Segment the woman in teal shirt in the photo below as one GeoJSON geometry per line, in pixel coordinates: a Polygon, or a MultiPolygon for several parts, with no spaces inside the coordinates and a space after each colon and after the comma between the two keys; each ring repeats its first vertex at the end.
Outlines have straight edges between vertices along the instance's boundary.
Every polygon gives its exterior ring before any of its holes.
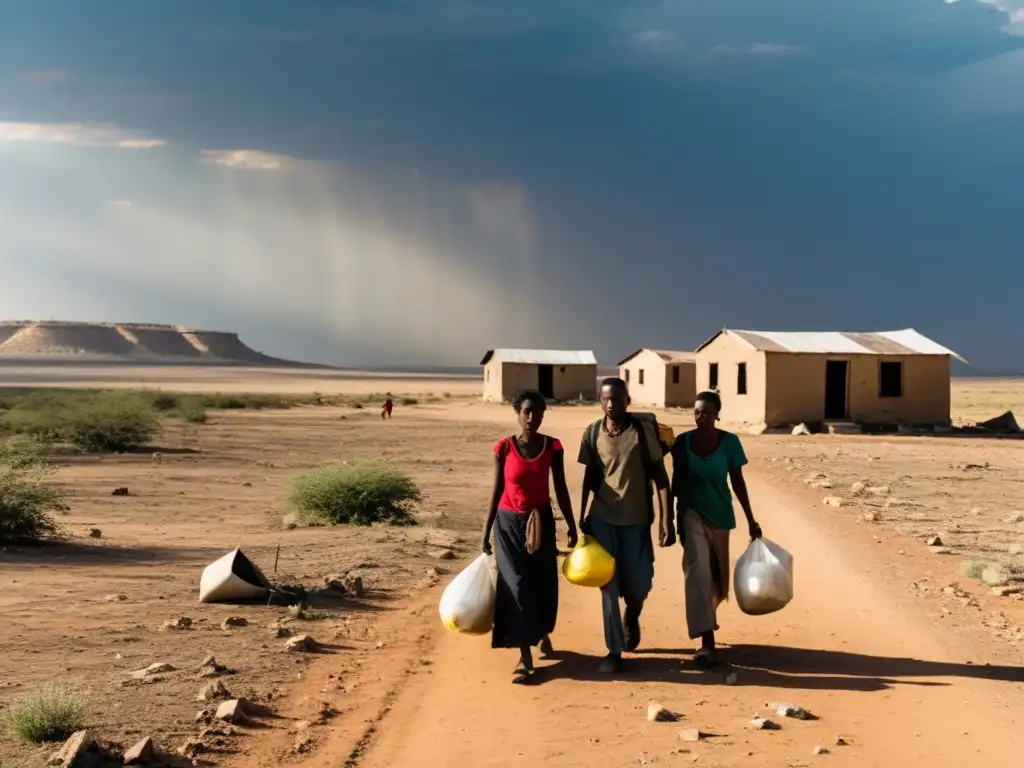
{"type": "Polygon", "coordinates": [[[678,436],[672,448],[673,468],[672,492],[677,501],[677,529],[684,548],[683,565],[687,625],[690,639],[701,638],[702,646],[695,656],[696,662],[709,666],[714,663],[715,632],[718,628],[717,608],[729,595],[729,535],[737,525],[731,497],[734,491],[745,514],[751,539],[762,537],[762,531],[753,516],[742,470],[747,461],[741,442],[735,434],[716,429],[722,402],[717,392],[703,392],[697,396],[694,409],[696,429],[678,436]]]}

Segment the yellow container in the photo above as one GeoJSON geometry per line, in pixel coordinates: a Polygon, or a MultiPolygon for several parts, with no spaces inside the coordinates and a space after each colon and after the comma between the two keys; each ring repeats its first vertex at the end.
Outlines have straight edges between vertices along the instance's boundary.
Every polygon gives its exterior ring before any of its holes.
{"type": "Polygon", "coordinates": [[[609,583],[615,574],[615,560],[601,545],[595,538],[583,534],[579,540],[576,548],[568,555],[563,563],[563,574],[570,583],[581,586],[600,588],[609,583]]]}

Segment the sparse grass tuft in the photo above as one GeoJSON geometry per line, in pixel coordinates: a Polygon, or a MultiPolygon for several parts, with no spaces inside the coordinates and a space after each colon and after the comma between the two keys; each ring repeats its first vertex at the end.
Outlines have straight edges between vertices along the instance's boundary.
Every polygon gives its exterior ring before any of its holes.
{"type": "Polygon", "coordinates": [[[50,685],[38,689],[12,705],[4,717],[11,736],[21,741],[33,743],[62,741],[84,727],[89,710],[87,698],[83,693],[65,685],[50,685]]]}
{"type": "Polygon", "coordinates": [[[0,543],[33,542],[60,535],[60,528],[53,516],[66,510],[61,489],[48,481],[55,469],[46,461],[40,446],[22,438],[8,441],[0,447],[0,543]]]}
{"type": "Polygon", "coordinates": [[[335,525],[339,524],[362,525],[381,523],[396,525],[412,525],[416,523],[409,508],[422,497],[419,488],[408,475],[390,467],[381,459],[368,459],[346,464],[338,464],[319,467],[300,474],[293,478],[288,494],[288,505],[297,520],[305,523],[335,525]]]}
{"type": "Polygon", "coordinates": [[[980,561],[965,561],[961,566],[961,572],[965,577],[976,580],[980,580],[988,564],[980,561]]]}

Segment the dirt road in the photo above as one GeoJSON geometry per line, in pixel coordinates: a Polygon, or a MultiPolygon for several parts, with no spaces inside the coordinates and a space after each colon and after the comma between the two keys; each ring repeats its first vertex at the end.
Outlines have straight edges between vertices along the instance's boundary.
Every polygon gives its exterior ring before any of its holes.
{"type": "MultiPolygon", "coordinates": [[[[625,766],[638,765],[771,766],[826,765],[889,766],[1020,765],[1019,746],[1013,745],[1024,710],[1020,703],[1024,673],[1020,668],[975,666],[948,641],[913,599],[892,588],[899,575],[878,570],[878,555],[830,522],[818,518],[799,500],[760,477],[755,468],[749,482],[766,535],[792,550],[796,559],[796,599],[786,610],[769,617],[747,617],[730,602],[721,612],[723,660],[735,666],[711,672],[697,671],[689,662],[692,643],[685,637],[679,548],[658,551],[656,587],[643,618],[644,644],[621,680],[604,680],[593,673],[603,649],[598,592],[563,584],[559,623],[554,638],[558,658],[542,664],[535,688],[510,685],[513,653],[490,650],[488,640],[449,635],[437,623],[432,604],[422,614],[432,624],[423,639],[432,665],[398,684],[398,696],[349,764],[365,768],[393,766],[625,766]],[[770,714],[768,702],[796,703],[821,717],[813,723],[775,717],[783,729],[773,732],[748,730],[751,717],[770,714]],[[681,724],[647,723],[645,710],[653,698],[681,715],[681,724]],[[698,728],[710,736],[699,743],[683,742],[678,735],[682,728],[698,728]],[[725,683],[729,670],[739,675],[735,687],[725,683]],[[820,745],[830,754],[814,755],[820,745]]],[[[739,532],[733,539],[734,550],[745,545],[739,532]]]]}

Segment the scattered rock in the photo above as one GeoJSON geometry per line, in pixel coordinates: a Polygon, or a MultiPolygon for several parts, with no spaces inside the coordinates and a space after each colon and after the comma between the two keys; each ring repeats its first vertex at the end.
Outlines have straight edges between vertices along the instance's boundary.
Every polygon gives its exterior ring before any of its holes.
{"type": "Polygon", "coordinates": [[[324,588],[329,591],[335,592],[342,595],[346,595],[348,591],[344,581],[344,576],[339,574],[333,574],[325,577],[324,580],[324,588]]]}
{"type": "Polygon", "coordinates": [[[982,581],[986,586],[993,587],[998,587],[1005,586],[1009,579],[1008,573],[1002,568],[998,566],[989,566],[984,569],[981,576],[982,581]]]}
{"type": "Polygon", "coordinates": [[[237,627],[247,627],[248,623],[247,619],[240,617],[226,617],[222,623],[221,628],[224,630],[237,627]]]}
{"type": "Polygon", "coordinates": [[[361,576],[353,574],[347,574],[344,578],[344,585],[349,595],[357,598],[361,598],[365,596],[365,589],[363,580],[361,576]]]}
{"type": "Polygon", "coordinates": [[[216,677],[226,671],[226,667],[218,663],[215,657],[211,655],[205,658],[199,668],[199,678],[209,678],[216,677]]]}
{"type": "Polygon", "coordinates": [[[288,640],[285,645],[285,650],[289,652],[312,652],[318,650],[319,644],[313,638],[306,634],[301,634],[288,640]]]}
{"type": "Polygon", "coordinates": [[[856,481],[850,486],[850,491],[851,495],[856,497],[864,495],[867,489],[867,484],[862,481],[856,481]]]}
{"type": "Polygon", "coordinates": [[[157,452],[152,455],[151,462],[154,464],[162,464],[163,460],[163,456],[162,453],[157,452]]]}
{"type": "Polygon", "coordinates": [[[63,745],[60,749],[54,752],[47,761],[50,766],[62,766],[69,768],[75,764],[94,744],[95,740],[91,732],[87,730],[83,730],[74,733],[63,745]]]}
{"type": "Polygon", "coordinates": [[[738,684],[739,680],[738,674],[734,672],[727,675],[725,681],[727,685],[734,686],[738,684]]]}
{"type": "Polygon", "coordinates": [[[433,558],[440,561],[450,561],[456,559],[455,553],[449,549],[441,549],[431,554],[433,558]]]}
{"type": "Polygon", "coordinates": [[[847,746],[848,743],[842,735],[836,736],[835,746],[847,746]]]}
{"type": "Polygon", "coordinates": [[[689,742],[698,742],[705,738],[706,734],[697,729],[684,729],[679,732],[679,737],[682,741],[689,742]]]}
{"type": "Polygon", "coordinates": [[[843,499],[835,496],[825,497],[822,503],[827,506],[838,508],[843,506],[843,499]]]}
{"type": "Polygon", "coordinates": [[[324,578],[324,585],[325,589],[344,595],[356,597],[363,597],[365,594],[365,590],[362,577],[354,574],[333,574],[324,578]]]}
{"type": "Polygon", "coordinates": [[[884,505],[884,509],[901,508],[913,506],[911,501],[894,497],[886,499],[884,505]]]}
{"type": "Polygon", "coordinates": [[[933,547],[943,547],[943,542],[941,537],[936,535],[926,539],[926,546],[933,547]]]}
{"type": "Polygon", "coordinates": [[[208,747],[201,738],[195,737],[186,740],[177,750],[179,755],[189,760],[194,761],[198,755],[202,754],[208,751],[208,747]]]}
{"type": "Polygon", "coordinates": [[[139,680],[171,672],[176,671],[176,668],[168,663],[159,662],[150,665],[144,669],[137,670],[132,672],[132,678],[139,680]]]}
{"type": "Polygon", "coordinates": [[[218,720],[235,724],[243,724],[249,721],[248,711],[249,703],[245,698],[239,698],[226,701],[220,704],[214,717],[218,720]]]}
{"type": "Polygon", "coordinates": [[[891,492],[891,487],[886,485],[882,486],[866,487],[866,493],[872,496],[888,496],[891,492]]]}
{"type": "Polygon", "coordinates": [[[678,715],[666,709],[658,701],[651,701],[648,707],[647,718],[649,722],[677,722],[679,719],[678,715]]]}
{"type": "Polygon", "coordinates": [[[197,697],[197,701],[212,701],[224,699],[230,699],[231,695],[224,683],[219,680],[215,680],[207,684],[200,692],[197,697]]]}
{"type": "Polygon", "coordinates": [[[107,603],[122,602],[127,601],[128,598],[126,594],[120,593],[108,595],[102,600],[107,603]]]}
{"type": "Polygon", "coordinates": [[[991,592],[994,596],[1003,597],[1024,593],[1024,587],[1009,585],[1007,586],[996,586],[991,588],[991,592]]]}
{"type": "Polygon", "coordinates": [[[812,433],[805,423],[801,423],[793,428],[791,434],[795,436],[810,436],[812,433]]]}
{"type": "Polygon", "coordinates": [[[242,484],[244,488],[245,487],[252,487],[252,483],[247,481],[242,484]]]}
{"type": "Polygon", "coordinates": [[[307,736],[297,739],[292,750],[298,754],[304,754],[310,751],[313,745],[313,740],[307,736]]]}
{"type": "Polygon", "coordinates": [[[187,630],[192,628],[193,622],[189,617],[181,616],[179,618],[165,622],[161,627],[161,631],[178,630],[187,630]]]}
{"type": "Polygon", "coordinates": [[[284,626],[276,625],[271,628],[274,632],[276,639],[281,639],[293,637],[294,633],[290,628],[284,626]]]}
{"type": "Polygon", "coordinates": [[[829,754],[829,750],[822,746],[815,746],[812,751],[812,754],[817,755],[825,755],[829,754]]]}
{"type": "Polygon", "coordinates": [[[770,719],[764,718],[754,718],[750,724],[750,728],[754,730],[781,730],[781,726],[770,719]]]}
{"type": "Polygon", "coordinates": [[[91,528],[89,534],[90,538],[98,539],[102,537],[102,533],[101,529],[97,528],[91,528]]]}
{"type": "Polygon", "coordinates": [[[880,514],[876,512],[868,512],[860,519],[864,522],[871,523],[878,522],[882,519],[880,514]]]}
{"type": "Polygon", "coordinates": [[[123,760],[123,765],[144,765],[148,764],[153,760],[155,751],[154,743],[151,737],[147,737],[138,742],[124,753],[123,760]]]}
{"type": "Polygon", "coordinates": [[[1009,524],[1016,524],[1024,522],[1024,512],[1017,511],[1008,517],[1006,521],[1009,524]]]}
{"type": "Polygon", "coordinates": [[[801,707],[788,704],[779,704],[776,710],[776,714],[780,717],[784,717],[801,720],[813,720],[818,719],[808,711],[801,707]]]}
{"type": "Polygon", "coordinates": [[[114,489],[111,494],[113,496],[117,496],[124,497],[129,496],[129,489],[126,487],[120,487],[114,489]]]}

